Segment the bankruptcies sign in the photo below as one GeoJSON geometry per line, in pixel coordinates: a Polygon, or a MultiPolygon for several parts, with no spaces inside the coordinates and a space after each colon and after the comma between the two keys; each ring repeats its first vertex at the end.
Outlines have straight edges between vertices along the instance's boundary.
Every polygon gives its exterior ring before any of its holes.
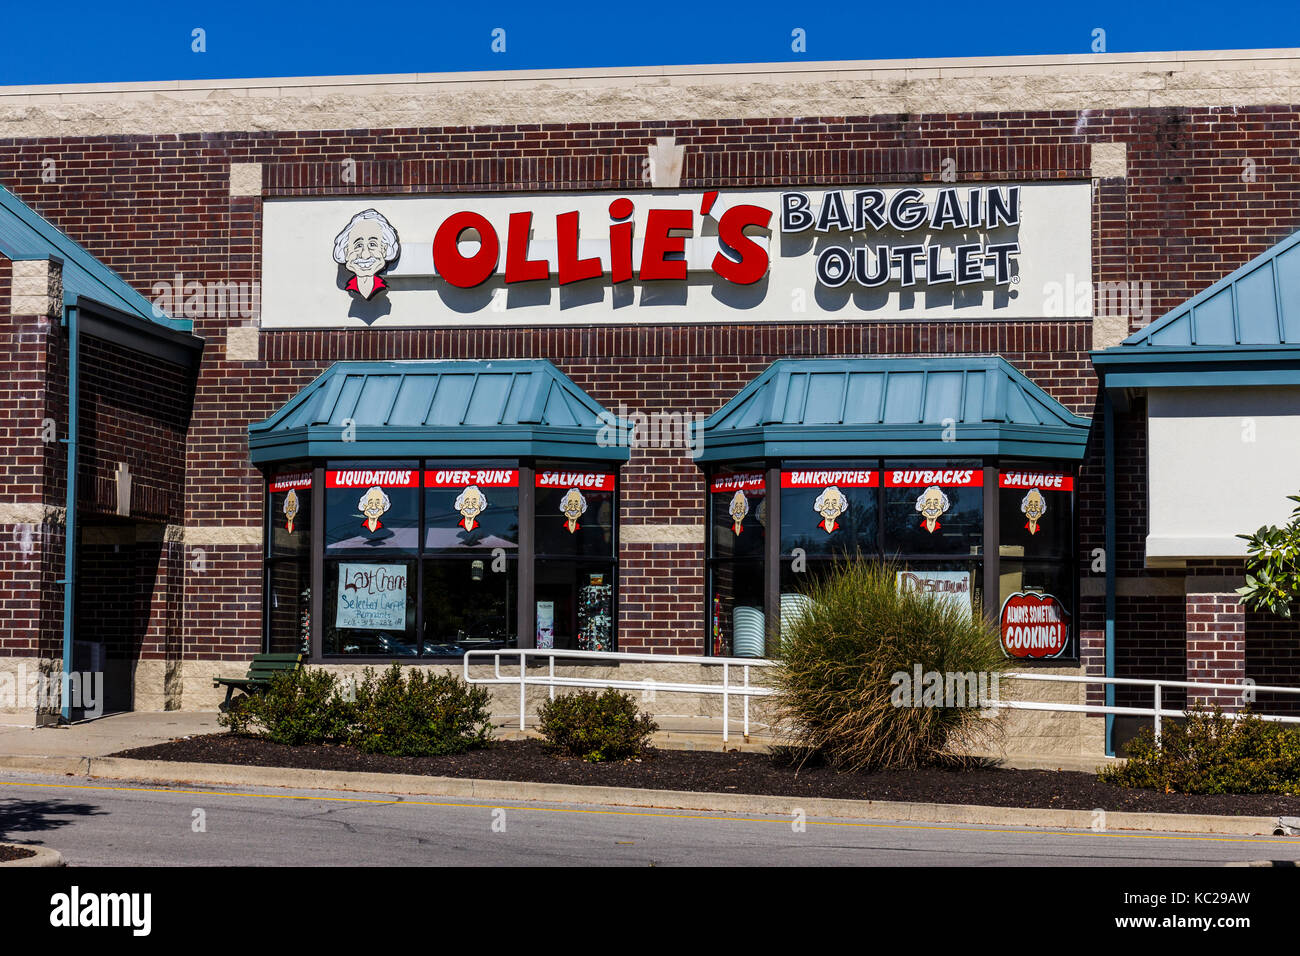
{"type": "Polygon", "coordinates": [[[1009,596],[1003,604],[1000,614],[1001,646],[1008,657],[1036,659],[1060,657],[1069,647],[1069,616],[1062,602],[1053,595],[1033,592],[1016,592],[1009,596]]]}
{"type": "Polygon", "coordinates": [[[288,198],[267,200],[263,212],[262,324],[267,327],[464,325],[468,315],[492,324],[619,322],[681,322],[810,320],[849,307],[870,317],[1041,317],[1044,286],[1091,273],[1091,192],[1089,183],[1047,182],[629,193],[620,196],[598,191],[521,194],[288,198]]]}
{"type": "Polygon", "coordinates": [[[878,473],[872,470],[829,470],[783,471],[781,475],[782,488],[817,488],[829,486],[866,488],[878,486],[878,473]]]}

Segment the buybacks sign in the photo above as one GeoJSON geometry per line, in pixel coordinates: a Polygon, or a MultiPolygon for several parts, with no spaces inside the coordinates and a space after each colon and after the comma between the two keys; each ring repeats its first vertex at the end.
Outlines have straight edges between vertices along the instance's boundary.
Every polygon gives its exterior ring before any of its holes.
{"type": "Polygon", "coordinates": [[[683,192],[501,194],[482,196],[341,197],[268,200],[263,207],[262,326],[273,328],[545,325],[557,324],[815,321],[821,318],[1025,318],[1043,316],[1050,292],[1091,278],[1091,188],[1087,182],[847,187],[683,192]]]}

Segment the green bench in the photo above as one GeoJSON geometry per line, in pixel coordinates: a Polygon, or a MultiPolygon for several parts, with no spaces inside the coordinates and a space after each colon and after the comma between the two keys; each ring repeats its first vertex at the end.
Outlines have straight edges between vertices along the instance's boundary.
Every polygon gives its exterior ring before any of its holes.
{"type": "Polygon", "coordinates": [[[231,696],[236,689],[242,690],[245,694],[260,693],[268,689],[274,674],[300,669],[303,658],[301,653],[265,653],[255,655],[245,677],[214,677],[214,687],[225,685],[227,689],[226,698],[219,708],[223,712],[229,709],[231,696]]]}

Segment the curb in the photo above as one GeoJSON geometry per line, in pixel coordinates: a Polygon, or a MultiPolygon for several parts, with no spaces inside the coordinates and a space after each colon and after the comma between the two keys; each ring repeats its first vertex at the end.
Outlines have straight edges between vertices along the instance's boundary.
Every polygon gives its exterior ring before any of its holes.
{"type": "MultiPolygon", "coordinates": [[[[180,785],[314,789],[464,799],[596,804],[660,809],[790,816],[797,808],[810,816],[955,825],[972,825],[1093,830],[1094,811],[1038,808],[1017,808],[906,802],[714,793],[487,780],[414,775],[153,761],[106,757],[75,761],[78,773],[97,779],[180,785]]],[[[1105,814],[1106,829],[1234,835],[1273,835],[1279,821],[1269,817],[1127,812],[1117,811],[1105,814]]],[[[44,767],[30,762],[19,769],[40,772],[44,767]]]]}
{"type": "Polygon", "coordinates": [[[34,851],[35,855],[14,861],[0,862],[0,868],[7,867],[23,868],[42,867],[61,867],[66,866],[66,862],[59,851],[44,847],[21,844],[4,844],[34,851]]]}

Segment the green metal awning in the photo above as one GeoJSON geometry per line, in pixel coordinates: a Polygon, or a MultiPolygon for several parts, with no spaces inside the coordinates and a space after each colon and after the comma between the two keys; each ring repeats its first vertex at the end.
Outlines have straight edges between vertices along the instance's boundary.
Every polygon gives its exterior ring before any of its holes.
{"type": "Polygon", "coordinates": [[[702,463],[783,458],[1018,456],[1080,460],[1083,456],[1091,420],[1074,415],[1000,357],[953,356],[924,358],[778,359],[704,424],[702,463]]]}
{"type": "Polygon", "coordinates": [[[1092,353],[1092,360],[1107,389],[1139,389],[1157,387],[1300,385],[1300,232],[1297,232],[1112,348],[1092,353]]]}
{"type": "Polygon", "coordinates": [[[630,449],[602,439],[602,430],[616,419],[547,360],[452,360],[446,361],[343,362],[334,364],[266,421],[248,426],[250,458],[256,464],[311,458],[520,457],[581,459],[620,463],[627,460],[630,449]],[[352,427],[356,440],[344,441],[344,431],[352,427]]]}

